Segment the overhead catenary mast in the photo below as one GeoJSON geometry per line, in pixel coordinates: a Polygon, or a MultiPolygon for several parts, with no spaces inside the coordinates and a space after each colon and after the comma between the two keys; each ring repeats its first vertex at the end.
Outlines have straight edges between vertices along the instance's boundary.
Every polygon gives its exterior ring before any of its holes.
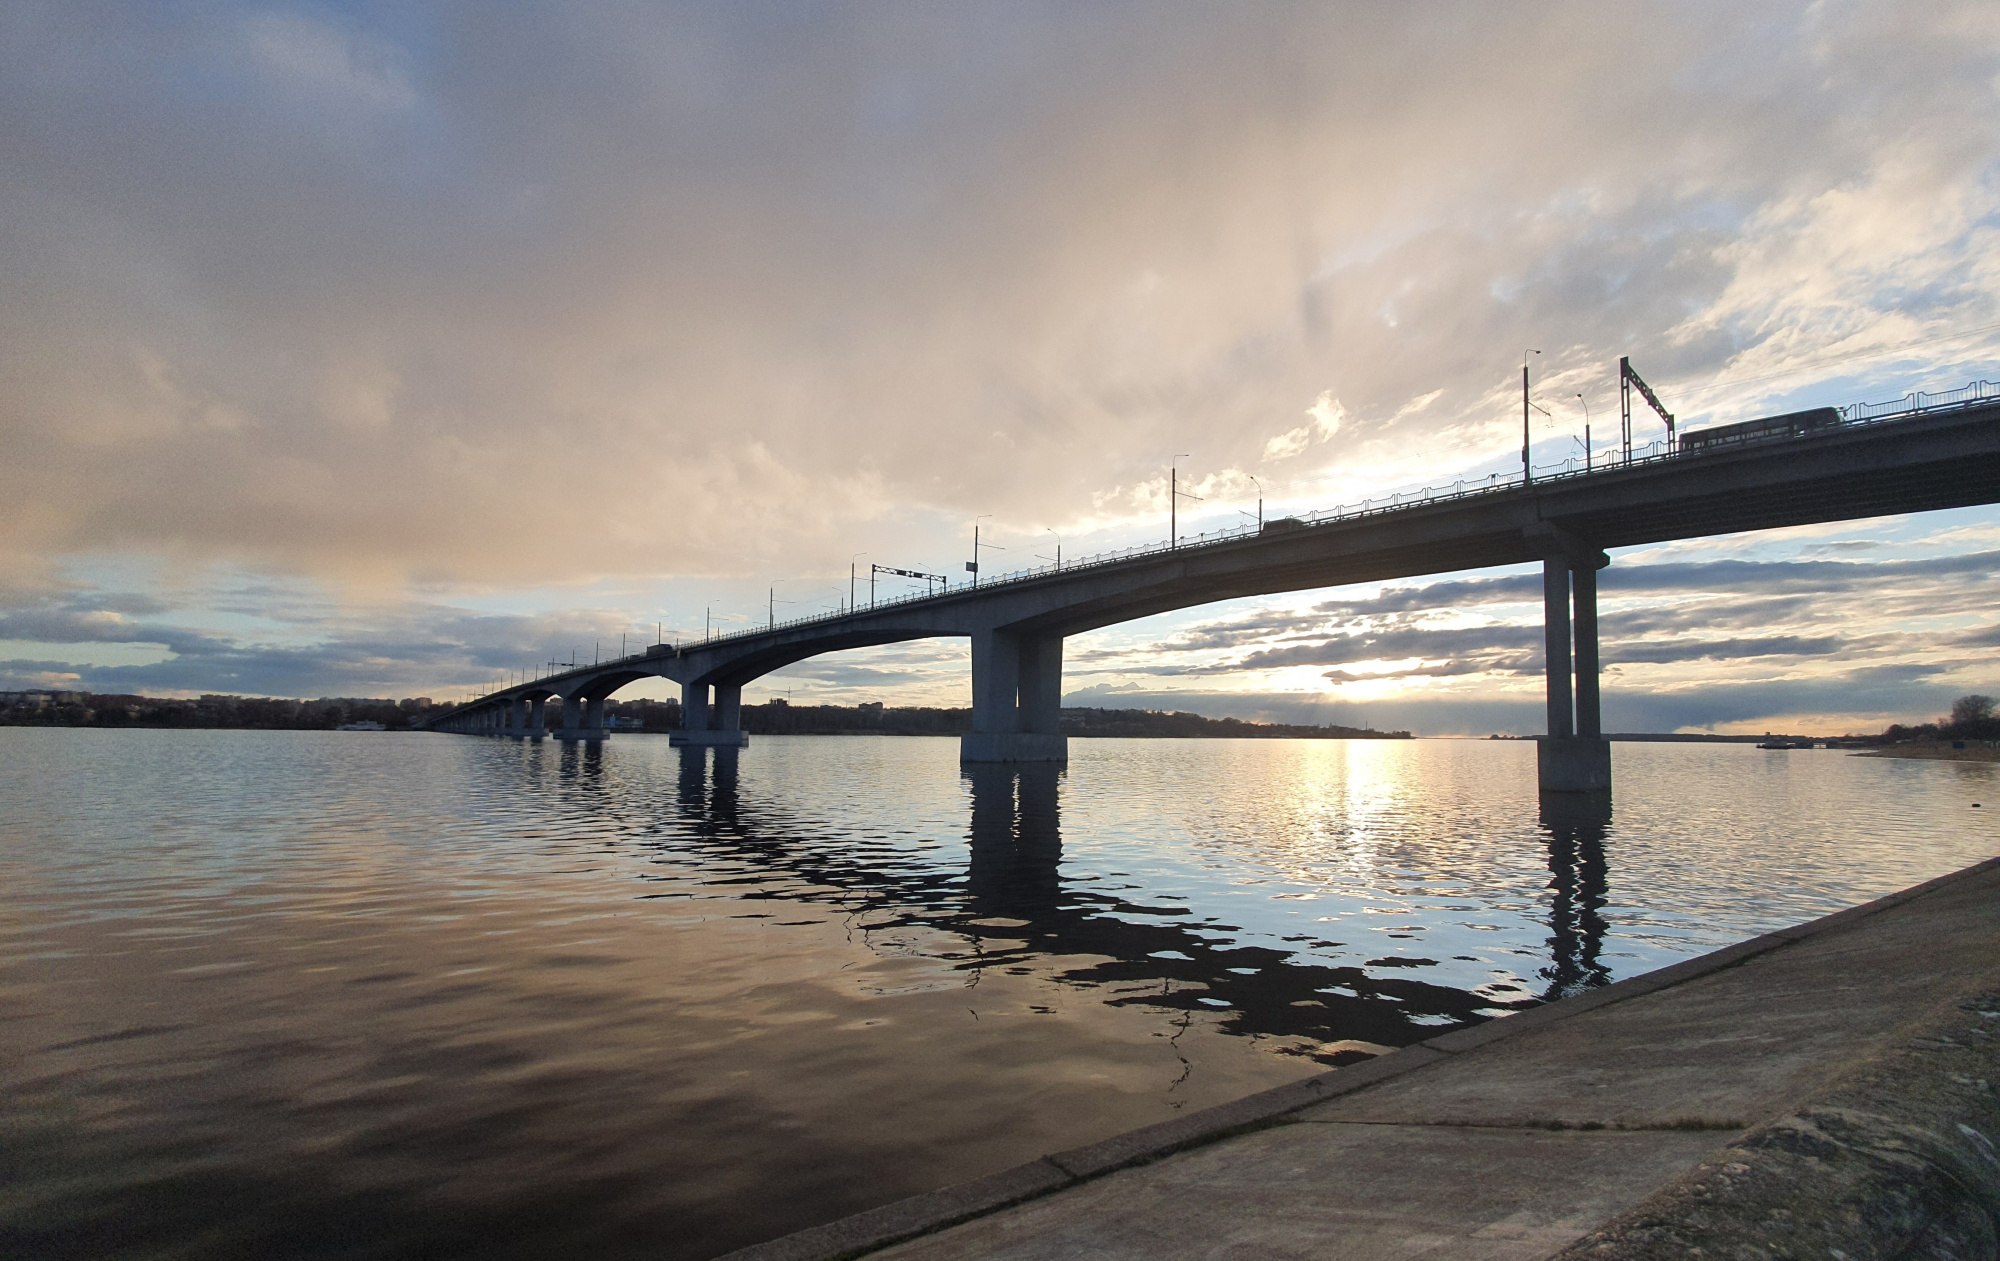
{"type": "Polygon", "coordinates": [[[1635,388],[1643,398],[1664,420],[1668,433],[1668,446],[1671,451],[1675,438],[1675,416],[1667,410],[1655,393],[1630,365],[1629,357],[1621,357],[1619,361],[1621,404],[1621,431],[1624,461],[1629,463],[1632,455],[1632,393],[1635,388]]]}
{"type": "Polygon", "coordinates": [[[874,607],[876,600],[876,574],[885,573],[924,580],[927,584],[933,582],[938,583],[941,591],[949,587],[949,578],[946,576],[871,563],[870,586],[870,607],[874,607]]]}

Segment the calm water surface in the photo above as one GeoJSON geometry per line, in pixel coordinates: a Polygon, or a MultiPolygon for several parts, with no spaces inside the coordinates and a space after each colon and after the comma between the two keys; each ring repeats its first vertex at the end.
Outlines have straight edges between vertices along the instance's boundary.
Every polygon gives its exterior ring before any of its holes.
{"type": "Polygon", "coordinates": [[[1068,771],[959,770],[955,739],[763,737],[742,754],[681,753],[656,737],[621,737],[599,750],[426,734],[0,731],[0,1255],[31,1257],[534,1257],[584,1254],[698,1258],[1175,1115],[1899,889],[1999,852],[2000,768],[1719,746],[1617,745],[1612,818],[1542,817],[1533,790],[1534,748],[1519,742],[1074,741],[1068,771]]]}

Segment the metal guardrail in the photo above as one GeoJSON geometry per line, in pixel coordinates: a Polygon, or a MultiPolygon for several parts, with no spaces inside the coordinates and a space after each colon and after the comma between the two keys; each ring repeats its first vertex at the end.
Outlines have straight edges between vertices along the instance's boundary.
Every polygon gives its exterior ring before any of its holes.
{"type": "MultiPolygon", "coordinates": [[[[807,615],[707,638],[680,646],[682,652],[915,604],[956,599],[977,592],[1054,576],[1103,568],[1144,558],[1179,554],[1263,535],[1262,526],[1244,525],[1182,536],[1179,540],[1107,551],[1064,563],[1010,572],[979,583],[969,582],[942,593],[910,593],[840,612],[807,615]]],[[[1916,392],[1882,403],[1857,403],[1838,408],[1841,424],[1807,434],[1776,434],[1735,445],[1732,450],[1783,442],[1811,442],[1832,434],[1932,412],[1945,411],[2000,400],[2000,383],[1978,380],[1952,391],[1916,392]]],[[[1307,528],[1357,520],[1434,504],[1455,502],[1503,493],[1523,486],[1523,474],[1514,472],[1403,491],[1349,505],[1321,509],[1274,520],[1295,520],[1307,528]]],[[[1531,484],[1571,481],[1684,458],[1667,440],[1657,440],[1629,457],[1602,461],[1572,457],[1560,463],[1535,467],[1531,484]]],[[[649,659],[644,651],[534,680],[540,683],[649,659]]],[[[478,697],[461,708],[480,704],[497,692],[478,697]]],[[[500,690],[511,693],[528,683],[500,690]]]]}
{"type": "Polygon", "coordinates": [[[1954,390],[1931,393],[1916,391],[1896,400],[1879,403],[1857,403],[1839,409],[1844,422],[1851,424],[1878,417],[1897,416],[1961,406],[2000,398],[2000,383],[1979,380],[1954,390]]]}

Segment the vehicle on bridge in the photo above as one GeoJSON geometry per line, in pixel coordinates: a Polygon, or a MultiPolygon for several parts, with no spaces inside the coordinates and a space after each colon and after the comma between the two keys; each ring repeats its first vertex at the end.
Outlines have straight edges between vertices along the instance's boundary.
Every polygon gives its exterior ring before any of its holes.
{"type": "Polygon", "coordinates": [[[1681,432],[1678,441],[1678,451],[1683,456],[1698,455],[1747,443],[1777,438],[1804,436],[1841,425],[1842,418],[1838,408],[1822,407],[1732,424],[1681,432]]]}

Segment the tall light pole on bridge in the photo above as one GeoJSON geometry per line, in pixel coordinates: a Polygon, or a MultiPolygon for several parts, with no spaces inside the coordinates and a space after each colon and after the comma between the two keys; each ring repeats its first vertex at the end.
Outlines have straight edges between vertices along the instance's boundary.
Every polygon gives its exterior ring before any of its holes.
{"type": "Polygon", "coordinates": [[[1257,488],[1258,494],[1257,520],[1259,530],[1261,534],[1263,523],[1263,507],[1264,493],[1261,486],[1261,482],[1254,474],[1246,474],[1257,488]]]}
{"type": "MultiPolygon", "coordinates": [[[[856,562],[860,556],[869,555],[865,552],[852,554],[850,561],[850,582],[847,611],[851,614],[855,611],[856,577],[856,562]]],[[[872,587],[872,573],[871,575],[871,589],[872,587]]]]}
{"type": "Polygon", "coordinates": [[[1590,471],[1592,467],[1592,459],[1590,421],[1587,398],[1579,391],[1576,396],[1583,408],[1585,417],[1584,432],[1584,447],[1586,458],[1586,472],[1590,471]]]}
{"type": "MultiPolygon", "coordinates": [[[[1189,493],[1177,491],[1177,464],[1170,464],[1170,549],[1177,549],[1178,544],[1177,523],[1177,509],[1178,499],[1183,497],[1202,502],[1201,497],[1189,493]]],[[[1190,458],[1188,453],[1178,453],[1171,458],[1176,461],[1180,458],[1190,458]]]]}
{"type": "Polygon", "coordinates": [[[990,518],[993,514],[981,514],[975,518],[973,558],[967,565],[967,569],[972,575],[971,584],[977,587],[980,568],[979,554],[982,547],[991,550],[1008,550],[1000,545],[984,544],[980,542],[980,532],[979,521],[990,518]]]}
{"type": "MultiPolygon", "coordinates": [[[[1051,528],[1044,527],[1044,532],[1050,533],[1055,540],[1055,553],[1053,561],[1058,573],[1061,569],[1061,542],[1060,535],[1051,528]]],[[[1050,559],[1049,557],[1037,557],[1043,559],[1050,559]]]]}
{"type": "Polygon", "coordinates": [[[1532,470],[1530,450],[1531,443],[1530,432],[1530,409],[1529,356],[1542,354],[1540,350],[1528,349],[1524,353],[1522,373],[1523,461],[1524,485],[1532,484],[1532,470]]]}

